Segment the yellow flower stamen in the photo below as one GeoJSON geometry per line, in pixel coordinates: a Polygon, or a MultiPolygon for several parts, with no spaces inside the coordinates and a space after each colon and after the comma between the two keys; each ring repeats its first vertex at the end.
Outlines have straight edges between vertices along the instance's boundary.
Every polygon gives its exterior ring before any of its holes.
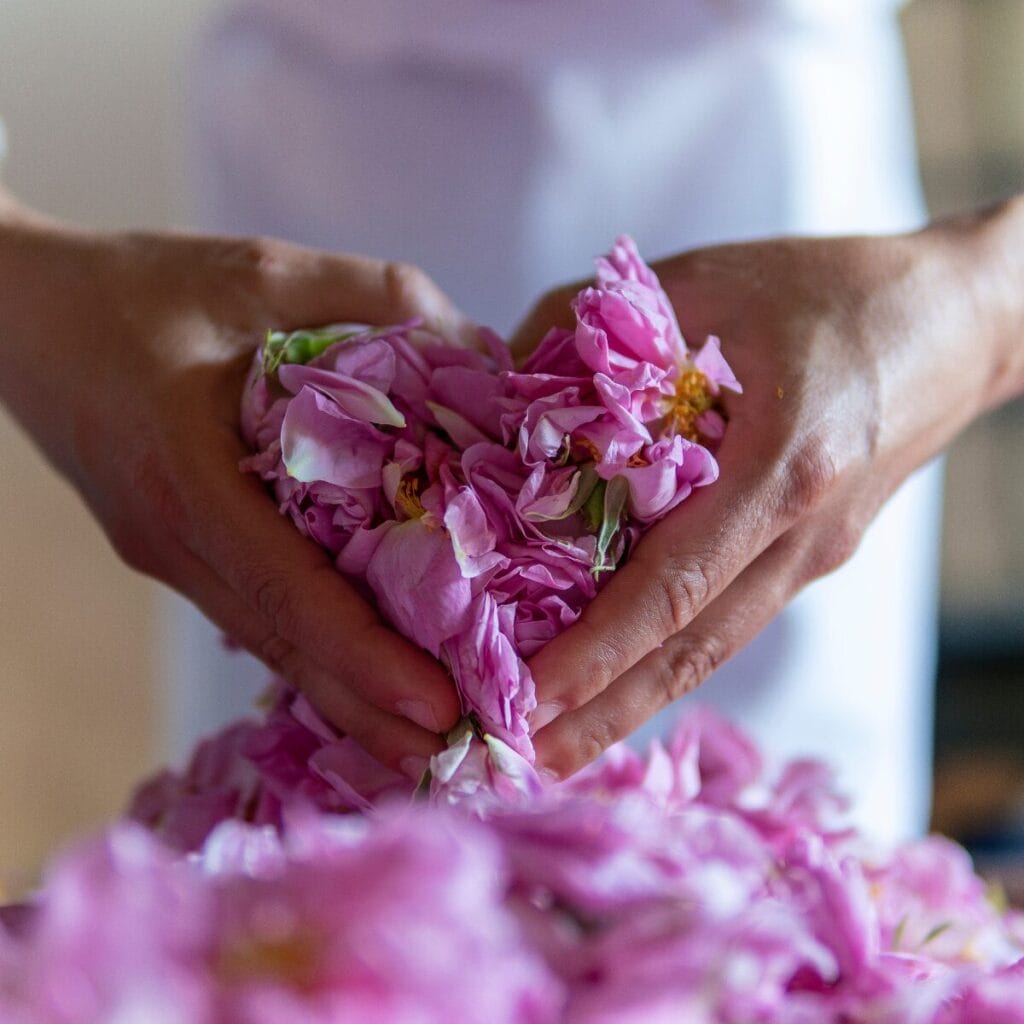
{"type": "Polygon", "coordinates": [[[705,374],[695,368],[683,369],[676,381],[674,396],[669,401],[668,415],[675,424],[677,433],[689,440],[696,441],[700,438],[697,421],[702,414],[711,408],[713,403],[708,380],[705,374]]]}
{"type": "Polygon", "coordinates": [[[420,481],[414,477],[404,477],[400,483],[394,501],[396,510],[402,513],[406,519],[416,519],[424,516],[426,511],[419,496],[420,481]]]}

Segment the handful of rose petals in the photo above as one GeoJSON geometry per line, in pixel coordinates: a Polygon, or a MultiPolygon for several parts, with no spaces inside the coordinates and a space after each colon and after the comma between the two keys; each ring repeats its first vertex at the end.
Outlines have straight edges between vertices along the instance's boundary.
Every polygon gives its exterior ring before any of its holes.
{"type": "MultiPolygon", "coordinates": [[[[527,718],[537,703],[526,659],[573,622],[647,527],[718,475],[714,453],[726,427],[719,402],[722,389],[741,390],[712,336],[697,353],[687,348],[668,299],[629,238],[622,238],[597,265],[596,281],[574,299],[575,330],[552,330],[518,371],[500,340],[484,334],[490,354],[452,346],[415,323],[378,330],[331,329],[271,335],[257,356],[243,400],[243,433],[257,454],[242,464],[271,484],[282,511],[334,556],[338,570],[366,590],[391,625],[445,663],[455,680],[472,733],[486,738],[492,767],[501,759],[520,780],[530,776],[519,759],[534,760],[527,718]]],[[[432,770],[434,781],[452,782],[467,756],[483,756],[468,731],[432,770]]]]}

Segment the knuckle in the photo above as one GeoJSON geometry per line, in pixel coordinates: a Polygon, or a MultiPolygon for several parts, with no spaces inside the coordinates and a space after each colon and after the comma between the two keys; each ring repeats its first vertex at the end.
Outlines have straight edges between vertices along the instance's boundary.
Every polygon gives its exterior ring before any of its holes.
{"type": "Polygon", "coordinates": [[[667,706],[682,696],[694,690],[702,683],[723,663],[727,655],[724,644],[718,637],[706,634],[678,639],[670,654],[664,661],[659,680],[663,706],[667,706]]]}
{"type": "Polygon", "coordinates": [[[560,694],[557,702],[563,712],[571,712],[582,708],[595,694],[595,688],[591,686],[576,685],[560,694]]]}
{"type": "Polygon", "coordinates": [[[594,761],[619,739],[609,720],[602,717],[589,722],[579,733],[571,753],[572,765],[573,770],[589,764],[594,761]]]}
{"type": "Polygon", "coordinates": [[[710,568],[706,560],[689,562],[684,565],[672,560],[657,577],[660,585],[660,616],[663,635],[668,636],[678,633],[690,622],[709,597],[711,590],[710,568]]]}
{"type": "Polygon", "coordinates": [[[818,507],[834,487],[838,474],[837,462],[828,447],[820,441],[811,441],[802,445],[786,464],[782,498],[782,511],[788,522],[794,522],[818,507]]]}
{"type": "Polygon", "coordinates": [[[415,314],[423,303],[435,292],[435,287],[428,275],[415,265],[402,262],[391,261],[384,265],[384,289],[387,302],[391,307],[404,314],[415,314]]]}
{"type": "Polygon", "coordinates": [[[288,579],[278,572],[266,571],[257,577],[251,586],[252,602],[258,612],[273,625],[276,634],[285,636],[291,634],[291,626],[294,621],[294,606],[292,592],[288,579]]]}
{"type": "Polygon", "coordinates": [[[268,239],[258,236],[228,239],[223,240],[221,258],[225,265],[242,272],[258,272],[264,269],[271,261],[272,242],[268,239]]]}
{"type": "Polygon", "coordinates": [[[251,292],[259,293],[273,278],[279,277],[288,267],[288,246],[275,239],[257,236],[237,239],[228,239],[223,243],[224,247],[221,257],[223,264],[234,277],[239,288],[251,292]]]}

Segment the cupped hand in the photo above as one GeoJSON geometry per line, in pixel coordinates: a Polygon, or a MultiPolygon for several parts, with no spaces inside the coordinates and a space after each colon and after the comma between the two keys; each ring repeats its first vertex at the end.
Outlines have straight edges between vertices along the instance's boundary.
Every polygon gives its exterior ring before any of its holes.
{"type": "MultiPolygon", "coordinates": [[[[729,424],[719,454],[720,480],[693,495],[648,533],[574,626],[548,644],[530,662],[538,691],[536,748],[539,762],[559,776],[567,776],[701,682],[756,635],[804,585],[847,561],[877,510],[909,473],[936,454],[999,390],[1000,363],[996,355],[992,275],[979,277],[978,248],[963,225],[953,224],[906,236],[822,240],[792,239],[709,248],[655,264],[691,346],[714,333],[745,391],[725,398],[729,424]]],[[[543,299],[515,340],[521,354],[547,326],[563,318],[575,285],[543,299]]]]}
{"type": "Polygon", "coordinates": [[[455,723],[460,708],[452,682],[438,663],[393,632],[339,575],[326,555],[281,518],[256,477],[240,473],[239,404],[244,377],[257,344],[269,327],[284,329],[343,321],[385,324],[420,316],[454,336],[462,318],[424,275],[406,266],[316,252],[276,241],[145,234],[110,236],[73,232],[31,215],[0,233],[0,328],[7,360],[2,397],[54,464],[77,486],[125,561],[182,592],[228,634],[303,691],[323,715],[391,767],[416,775],[443,744],[437,734],[455,723]]]}

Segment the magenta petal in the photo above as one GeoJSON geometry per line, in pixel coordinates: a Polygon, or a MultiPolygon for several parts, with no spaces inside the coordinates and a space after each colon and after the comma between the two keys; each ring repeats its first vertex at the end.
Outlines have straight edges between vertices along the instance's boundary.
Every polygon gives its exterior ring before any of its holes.
{"type": "Polygon", "coordinates": [[[367,423],[352,418],[343,412],[332,399],[310,387],[304,387],[288,406],[281,432],[282,458],[290,476],[302,482],[323,481],[343,487],[380,487],[383,462],[393,446],[393,440],[367,423]]]}
{"type": "Polygon", "coordinates": [[[272,403],[272,398],[266,377],[263,371],[263,351],[262,347],[256,352],[244,386],[241,405],[240,430],[243,438],[250,447],[257,448],[259,427],[272,403]]]}
{"type": "Polygon", "coordinates": [[[309,365],[328,370],[343,377],[355,379],[385,394],[390,393],[394,387],[398,362],[395,349],[386,339],[379,337],[371,330],[361,336],[333,346],[309,365]]]}
{"type": "Polygon", "coordinates": [[[599,405],[566,405],[561,403],[572,400],[570,395],[557,395],[537,400],[529,406],[519,433],[519,451],[525,463],[531,465],[541,461],[555,459],[563,449],[566,439],[584,424],[588,424],[605,414],[605,410],[599,405]]]}
{"type": "Polygon", "coordinates": [[[448,499],[443,519],[457,561],[464,577],[471,579],[499,565],[508,563],[507,557],[496,551],[496,536],[478,496],[470,487],[462,487],[448,499]]]}
{"type": "Polygon", "coordinates": [[[286,364],[279,367],[278,376],[283,386],[294,394],[300,393],[303,388],[311,388],[334,401],[343,412],[352,419],[395,427],[405,427],[405,419],[384,392],[361,380],[335,373],[309,365],[286,364]]]}
{"type": "Polygon", "coordinates": [[[738,394],[742,394],[742,387],[729,365],[721,354],[719,338],[713,335],[708,337],[705,343],[693,359],[694,366],[704,374],[711,386],[711,393],[716,396],[722,387],[738,394]]]}
{"type": "Polygon", "coordinates": [[[604,290],[597,288],[584,289],[572,304],[578,319],[576,334],[578,349],[583,360],[591,370],[614,375],[616,371],[634,366],[637,362],[647,362],[665,368],[678,363],[685,354],[685,348],[673,318],[667,317],[658,296],[645,287],[635,284],[613,285],[604,290]]]}
{"type": "Polygon", "coordinates": [[[651,522],[665,515],[689,495],[693,488],[707,485],[717,479],[718,465],[707,448],[678,436],[659,442],[642,449],[642,465],[626,465],[617,472],[628,481],[630,492],[629,512],[641,523],[651,522]]]}
{"type": "Polygon", "coordinates": [[[506,388],[501,378],[492,373],[460,366],[449,366],[436,369],[431,378],[430,391],[433,402],[450,410],[472,425],[489,441],[500,438],[500,420],[506,388]]]}
{"type": "Polygon", "coordinates": [[[581,482],[582,473],[574,466],[551,470],[543,465],[536,465],[514,501],[517,512],[526,519],[539,522],[563,518],[576,498],[581,482]]]}
{"type": "Polygon", "coordinates": [[[426,404],[437,424],[448,436],[457,448],[464,449],[478,443],[490,441],[488,435],[476,426],[460,412],[434,401],[428,401],[426,404]]]}
{"type": "Polygon", "coordinates": [[[409,780],[389,770],[369,755],[350,736],[323,747],[311,756],[308,763],[311,770],[323,778],[342,798],[345,804],[355,809],[367,810],[384,795],[410,797],[413,787],[409,780]]]}
{"type": "Polygon", "coordinates": [[[532,745],[529,739],[527,717],[536,705],[533,680],[526,665],[516,652],[514,641],[514,606],[501,607],[486,590],[475,598],[469,611],[466,628],[453,635],[445,647],[445,655],[465,704],[477,714],[485,731],[498,737],[522,755],[532,758],[532,745]]]}
{"type": "Polygon", "coordinates": [[[550,374],[582,377],[588,373],[588,367],[580,357],[574,332],[558,328],[552,328],[522,365],[521,377],[532,378],[550,374]]]}
{"type": "Polygon", "coordinates": [[[523,598],[516,605],[515,639],[521,656],[528,659],[549,641],[562,632],[578,619],[580,613],[578,609],[555,594],[548,594],[538,599],[523,598]]]}
{"type": "Polygon", "coordinates": [[[466,627],[472,595],[470,583],[463,575],[450,539],[444,531],[418,518],[407,522],[391,525],[382,536],[367,566],[366,577],[377,599],[381,611],[394,627],[437,658],[444,641],[457,635],[466,627]]]}
{"type": "Polygon", "coordinates": [[[491,781],[496,793],[506,804],[523,803],[540,795],[543,789],[541,780],[533,766],[512,748],[494,736],[484,735],[484,741],[488,750],[488,758],[491,771],[491,781]]]}

